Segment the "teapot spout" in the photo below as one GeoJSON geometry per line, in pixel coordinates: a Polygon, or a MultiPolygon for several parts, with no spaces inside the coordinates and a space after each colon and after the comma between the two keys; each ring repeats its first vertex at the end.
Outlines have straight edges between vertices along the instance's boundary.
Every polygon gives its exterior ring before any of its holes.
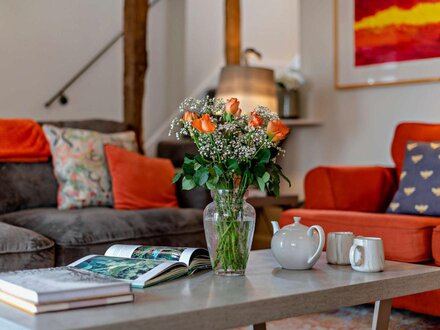
{"type": "Polygon", "coordinates": [[[274,234],[280,229],[279,225],[277,221],[271,221],[271,222],[273,229],[273,234],[274,234]]]}

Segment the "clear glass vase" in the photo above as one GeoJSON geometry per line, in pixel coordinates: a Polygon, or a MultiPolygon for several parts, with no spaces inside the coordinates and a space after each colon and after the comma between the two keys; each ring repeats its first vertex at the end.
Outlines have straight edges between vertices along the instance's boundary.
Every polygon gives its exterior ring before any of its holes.
{"type": "Polygon", "coordinates": [[[214,201],[205,207],[204,214],[204,228],[212,265],[214,272],[218,275],[235,276],[244,275],[252,243],[254,233],[256,213],[254,208],[246,202],[243,196],[238,194],[236,190],[216,190],[211,192],[214,201]]]}

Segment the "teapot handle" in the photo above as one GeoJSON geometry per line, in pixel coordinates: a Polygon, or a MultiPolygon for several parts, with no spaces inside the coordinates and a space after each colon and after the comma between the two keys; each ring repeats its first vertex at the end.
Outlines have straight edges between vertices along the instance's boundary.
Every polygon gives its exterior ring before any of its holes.
{"type": "Polygon", "coordinates": [[[318,247],[316,251],[313,256],[308,259],[307,263],[312,266],[314,265],[321,254],[325,243],[325,236],[324,231],[321,226],[317,225],[312,225],[307,231],[307,236],[312,237],[313,233],[313,229],[314,229],[318,232],[319,236],[319,242],[318,247]]]}

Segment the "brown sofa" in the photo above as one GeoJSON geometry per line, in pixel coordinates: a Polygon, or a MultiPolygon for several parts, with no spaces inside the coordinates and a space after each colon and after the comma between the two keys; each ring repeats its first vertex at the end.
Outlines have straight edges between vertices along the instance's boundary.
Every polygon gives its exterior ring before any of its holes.
{"type": "MultiPolygon", "coordinates": [[[[72,210],[58,210],[56,206],[57,184],[54,176],[51,162],[45,163],[0,163],[0,271],[65,265],[88,254],[102,254],[111,245],[117,243],[177,246],[206,246],[202,218],[202,210],[210,199],[204,190],[182,191],[180,185],[176,189],[180,208],[169,208],[125,211],[104,207],[96,207],[72,210]]],[[[105,133],[119,132],[129,129],[126,125],[117,122],[100,120],[58,122],[50,123],[62,127],[71,127],[95,130],[105,133]]]]}

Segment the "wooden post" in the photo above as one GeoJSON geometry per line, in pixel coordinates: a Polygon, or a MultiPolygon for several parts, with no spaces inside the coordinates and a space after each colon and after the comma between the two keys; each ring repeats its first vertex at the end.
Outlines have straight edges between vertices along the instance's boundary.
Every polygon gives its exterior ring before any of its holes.
{"type": "Polygon", "coordinates": [[[241,45],[240,20],[240,0],[225,0],[225,45],[226,65],[240,65],[241,45]]]}
{"type": "Polygon", "coordinates": [[[132,127],[136,134],[140,150],[143,150],[143,136],[142,122],[144,83],[147,66],[146,38],[147,32],[147,28],[148,0],[125,0],[124,9],[124,121],[132,127]]]}

